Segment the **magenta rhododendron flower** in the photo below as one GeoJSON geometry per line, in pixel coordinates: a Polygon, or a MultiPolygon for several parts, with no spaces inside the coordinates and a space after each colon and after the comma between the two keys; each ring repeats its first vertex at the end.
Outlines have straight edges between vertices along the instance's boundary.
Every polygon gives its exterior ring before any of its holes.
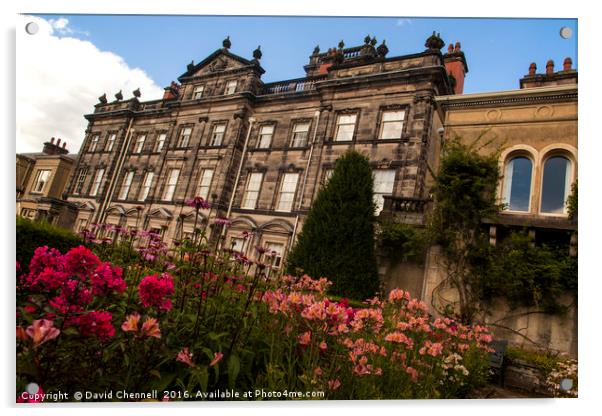
{"type": "Polygon", "coordinates": [[[188,347],[185,347],[177,354],[176,361],[185,363],[186,364],[190,367],[195,367],[195,365],[192,360],[192,358],[193,354],[190,352],[188,347]]]}
{"type": "Polygon", "coordinates": [[[142,326],[141,331],[141,336],[154,337],[160,339],[161,335],[160,329],[158,321],[154,318],[147,317],[142,326]]]}
{"type": "Polygon", "coordinates": [[[55,338],[60,334],[60,329],[54,328],[54,324],[51,320],[41,319],[39,320],[34,320],[30,326],[25,331],[27,335],[33,340],[33,344],[36,346],[40,345],[55,338]]]}
{"type": "Polygon", "coordinates": [[[172,308],[172,302],[169,298],[174,292],[174,286],[172,276],[168,273],[164,273],[160,275],[149,275],[144,278],[139,285],[139,295],[143,305],[146,307],[155,307],[159,310],[168,311],[172,308]]]}
{"type": "Polygon", "coordinates": [[[112,324],[112,313],[105,311],[93,311],[82,315],[77,318],[77,322],[79,326],[80,333],[84,336],[94,336],[104,342],[115,335],[115,329],[112,324]]]}
{"type": "Polygon", "coordinates": [[[99,265],[89,279],[92,286],[92,293],[95,295],[108,295],[113,292],[122,293],[126,290],[126,284],[122,277],[122,270],[120,267],[112,266],[107,262],[106,262],[99,265]]]}
{"type": "Polygon", "coordinates": [[[140,320],[141,316],[136,311],[135,313],[128,315],[122,325],[121,328],[124,332],[137,332],[138,330],[138,324],[140,320]]]}
{"type": "Polygon", "coordinates": [[[223,353],[221,352],[214,352],[214,357],[212,361],[211,361],[209,365],[210,367],[213,366],[219,362],[223,357],[223,353]]]}

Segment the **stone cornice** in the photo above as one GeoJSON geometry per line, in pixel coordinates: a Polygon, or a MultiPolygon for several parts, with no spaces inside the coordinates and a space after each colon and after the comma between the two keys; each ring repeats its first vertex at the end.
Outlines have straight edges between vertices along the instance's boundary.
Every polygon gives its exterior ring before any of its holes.
{"type": "Polygon", "coordinates": [[[577,86],[573,85],[563,86],[533,88],[518,90],[503,91],[497,92],[435,97],[435,101],[444,109],[455,108],[505,106],[520,104],[539,103],[565,102],[578,101],[578,91],[577,86]]]}

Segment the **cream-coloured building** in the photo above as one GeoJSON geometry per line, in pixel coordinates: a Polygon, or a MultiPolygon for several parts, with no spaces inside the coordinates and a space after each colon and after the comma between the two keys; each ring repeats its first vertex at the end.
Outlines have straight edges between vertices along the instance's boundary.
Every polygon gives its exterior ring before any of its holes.
{"type": "Polygon", "coordinates": [[[49,142],[44,143],[43,151],[39,153],[24,153],[16,155],[16,211],[17,215],[34,220],[46,220],[52,224],[71,229],[77,214],[77,207],[73,204],[66,202],[64,194],[75,164],[76,155],[69,154],[64,141],[61,147],[61,139],[52,138],[49,142]]]}

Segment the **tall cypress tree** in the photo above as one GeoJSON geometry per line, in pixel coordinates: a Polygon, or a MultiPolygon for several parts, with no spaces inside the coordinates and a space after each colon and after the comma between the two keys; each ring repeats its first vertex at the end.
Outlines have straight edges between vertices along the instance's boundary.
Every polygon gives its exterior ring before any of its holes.
{"type": "Polygon", "coordinates": [[[356,151],[350,150],[337,160],[333,173],[327,184],[320,190],[309,212],[297,241],[289,255],[287,268],[290,274],[300,270],[315,278],[326,277],[334,283],[331,289],[332,294],[359,300],[363,300],[374,296],[379,287],[379,283],[374,246],[374,238],[375,208],[373,200],[373,178],[368,159],[356,151]]]}

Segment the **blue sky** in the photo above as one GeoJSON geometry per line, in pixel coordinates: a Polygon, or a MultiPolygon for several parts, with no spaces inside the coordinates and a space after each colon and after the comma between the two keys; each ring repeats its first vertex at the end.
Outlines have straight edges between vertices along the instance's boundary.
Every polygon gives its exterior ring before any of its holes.
{"type": "Polygon", "coordinates": [[[460,41],[468,62],[469,71],[465,83],[465,93],[515,89],[519,87],[518,80],[527,73],[530,62],[536,62],[539,72],[544,72],[546,61],[553,58],[557,70],[561,69],[563,59],[568,56],[572,58],[574,67],[578,67],[577,50],[577,19],[466,19],[393,17],[375,18],[219,16],[127,16],[105,15],[38,15],[47,19],[67,18],[72,31],[69,36],[90,41],[101,50],[110,51],[122,57],[129,66],[141,68],[160,86],[165,86],[185,71],[186,65],[192,60],[198,62],[221,46],[221,41],[228,34],[232,41],[231,52],[250,59],[253,50],[260,44],[263,52],[262,65],[266,71],[262,79],[267,82],[304,76],[303,67],[316,44],[323,50],[336,45],[342,38],[347,46],[360,45],[367,34],[374,36],[380,41],[384,38],[392,56],[415,53],[424,50],[425,39],[436,29],[446,43],[460,41]],[[566,26],[574,30],[571,39],[564,39],[559,35],[560,28],[566,26]]]}

